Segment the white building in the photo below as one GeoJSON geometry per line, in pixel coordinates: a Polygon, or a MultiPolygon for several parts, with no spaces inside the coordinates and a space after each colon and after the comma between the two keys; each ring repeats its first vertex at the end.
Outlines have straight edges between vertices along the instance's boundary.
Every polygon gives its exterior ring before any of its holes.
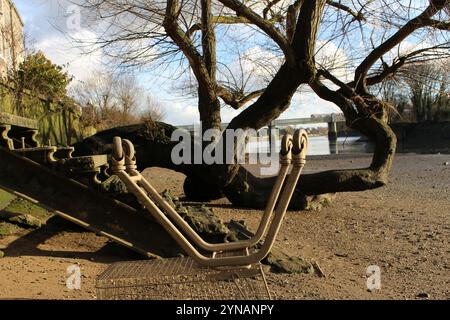
{"type": "Polygon", "coordinates": [[[7,77],[8,72],[16,70],[20,64],[24,59],[25,51],[23,30],[24,28],[24,24],[17,9],[12,0],[0,0],[0,77],[3,78],[7,77]]]}

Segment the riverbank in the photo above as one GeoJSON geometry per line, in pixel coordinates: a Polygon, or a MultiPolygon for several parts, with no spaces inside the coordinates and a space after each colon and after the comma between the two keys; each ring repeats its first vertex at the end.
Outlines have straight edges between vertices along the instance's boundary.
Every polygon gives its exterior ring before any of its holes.
{"type": "MultiPolygon", "coordinates": [[[[269,286],[275,297],[283,299],[450,299],[450,250],[448,246],[450,239],[450,166],[444,164],[450,160],[449,155],[426,155],[402,154],[396,156],[389,186],[375,190],[357,193],[340,193],[332,206],[319,212],[308,212],[294,211],[288,213],[277,241],[289,254],[317,262],[326,277],[321,277],[315,274],[283,274],[267,273],[269,286]],[[366,268],[372,264],[381,268],[381,291],[368,292],[366,285],[366,268]]],[[[112,262],[139,258],[128,251],[108,242],[105,238],[79,229],[54,217],[45,227],[34,231],[26,230],[0,239],[0,250],[5,252],[5,257],[0,259],[0,298],[75,299],[95,299],[95,278],[112,262]],[[79,264],[82,272],[81,290],[69,291],[65,285],[67,267],[72,264],[79,264]]],[[[369,165],[370,155],[340,156],[312,158],[308,161],[305,171],[312,172],[337,168],[354,168],[369,165]]],[[[251,229],[255,229],[261,216],[260,211],[232,207],[225,198],[209,204],[223,220],[245,220],[251,229]]],[[[158,191],[169,189],[176,195],[183,196],[182,186],[184,175],[155,167],[145,172],[158,191]]]]}

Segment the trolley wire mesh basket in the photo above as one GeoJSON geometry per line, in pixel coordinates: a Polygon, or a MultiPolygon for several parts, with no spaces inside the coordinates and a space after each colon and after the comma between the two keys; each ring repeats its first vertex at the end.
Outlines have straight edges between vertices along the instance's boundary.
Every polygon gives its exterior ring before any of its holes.
{"type": "Polygon", "coordinates": [[[193,259],[186,257],[181,258],[161,259],[125,262],[118,262],[111,265],[98,277],[96,282],[97,298],[103,300],[215,300],[266,300],[271,298],[263,270],[260,264],[253,265],[249,268],[218,269],[202,267],[195,263],[193,259]]]}

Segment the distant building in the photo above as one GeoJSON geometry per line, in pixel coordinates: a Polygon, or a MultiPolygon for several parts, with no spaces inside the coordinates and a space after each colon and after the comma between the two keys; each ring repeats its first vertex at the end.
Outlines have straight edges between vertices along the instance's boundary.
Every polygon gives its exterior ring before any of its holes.
{"type": "Polygon", "coordinates": [[[5,78],[9,72],[17,69],[21,62],[23,62],[25,53],[24,38],[23,28],[24,30],[24,24],[17,9],[12,0],[0,0],[0,78],[5,78]]]}

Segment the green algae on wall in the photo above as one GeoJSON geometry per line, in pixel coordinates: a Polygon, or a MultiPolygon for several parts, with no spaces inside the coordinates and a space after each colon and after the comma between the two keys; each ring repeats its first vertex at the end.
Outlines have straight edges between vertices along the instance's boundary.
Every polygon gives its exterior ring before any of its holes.
{"type": "Polygon", "coordinates": [[[43,97],[38,97],[31,95],[29,91],[25,90],[19,97],[11,85],[0,82],[0,111],[37,120],[39,125],[39,133],[38,140],[45,146],[50,140],[53,145],[65,146],[73,144],[82,140],[81,127],[80,123],[81,111],[79,107],[74,103],[70,101],[52,101],[43,97]],[[16,102],[20,100],[20,105],[16,102]]]}

